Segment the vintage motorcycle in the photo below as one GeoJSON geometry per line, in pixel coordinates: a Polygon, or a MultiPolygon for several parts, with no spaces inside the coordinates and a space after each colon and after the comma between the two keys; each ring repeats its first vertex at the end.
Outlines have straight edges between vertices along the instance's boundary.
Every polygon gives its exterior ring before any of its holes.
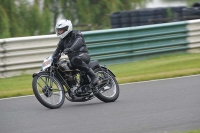
{"type": "Polygon", "coordinates": [[[52,56],[45,58],[42,64],[42,68],[40,71],[33,74],[32,88],[35,96],[40,103],[46,107],[51,109],[55,109],[60,107],[63,105],[65,98],[72,102],[84,102],[92,99],[96,97],[100,100],[104,102],[114,102],[118,98],[120,90],[119,91],[119,86],[116,79],[114,74],[105,66],[100,66],[97,60],[93,60],[88,63],[89,67],[93,69],[98,76],[99,80],[96,85],[92,85],[91,80],[88,75],[84,72],[80,71],[73,67],[69,61],[65,59],[61,59],[57,62],[54,62],[52,56]]]}

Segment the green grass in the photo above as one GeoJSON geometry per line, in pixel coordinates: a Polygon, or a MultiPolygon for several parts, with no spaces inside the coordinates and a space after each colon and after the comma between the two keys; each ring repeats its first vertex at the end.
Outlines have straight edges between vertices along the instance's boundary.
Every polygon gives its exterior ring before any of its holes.
{"type": "Polygon", "coordinates": [[[32,91],[32,75],[24,75],[20,76],[12,77],[8,78],[0,79],[0,98],[10,97],[17,96],[21,96],[26,95],[33,94],[32,91]]]}
{"type": "MultiPolygon", "coordinates": [[[[196,74],[200,74],[200,55],[199,53],[197,54],[181,54],[166,56],[159,57],[146,60],[142,61],[123,64],[115,65],[108,66],[109,69],[116,75],[117,79],[120,84],[123,83],[132,82],[143,81],[147,80],[160,79],[174,77],[190,75],[196,74]]],[[[0,79],[0,98],[2,98],[14,96],[19,96],[33,94],[32,89],[32,75],[24,75],[22,76],[14,77],[2,79],[0,79]]]]}
{"type": "Polygon", "coordinates": [[[164,56],[162,57],[154,58],[143,61],[137,62],[128,63],[119,65],[113,65],[108,67],[116,74],[118,82],[120,83],[133,82],[149,80],[156,79],[168,78],[173,77],[190,75],[195,74],[200,74],[200,54],[180,54],[176,55],[164,56]]]}
{"type": "MultiPolygon", "coordinates": [[[[199,130],[189,131],[185,132],[181,132],[182,133],[200,133],[200,128],[199,130]]],[[[180,132],[179,132],[179,133],[180,133],[180,132]]]]}

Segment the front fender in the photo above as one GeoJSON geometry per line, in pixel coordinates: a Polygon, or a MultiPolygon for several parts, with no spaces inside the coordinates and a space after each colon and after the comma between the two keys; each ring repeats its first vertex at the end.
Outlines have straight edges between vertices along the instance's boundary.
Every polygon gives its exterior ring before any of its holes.
{"type": "Polygon", "coordinates": [[[44,73],[44,74],[48,74],[50,72],[44,71],[41,71],[33,73],[32,78],[33,76],[33,78],[39,74],[44,73]]]}

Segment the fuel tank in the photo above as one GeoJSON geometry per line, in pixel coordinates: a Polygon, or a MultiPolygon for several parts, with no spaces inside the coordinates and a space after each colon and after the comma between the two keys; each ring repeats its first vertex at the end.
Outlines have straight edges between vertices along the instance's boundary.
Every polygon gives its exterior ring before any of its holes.
{"type": "Polygon", "coordinates": [[[68,65],[68,63],[71,63],[65,59],[62,59],[58,61],[58,68],[61,72],[74,71],[79,71],[77,69],[73,69],[73,68],[70,69],[68,65]]]}

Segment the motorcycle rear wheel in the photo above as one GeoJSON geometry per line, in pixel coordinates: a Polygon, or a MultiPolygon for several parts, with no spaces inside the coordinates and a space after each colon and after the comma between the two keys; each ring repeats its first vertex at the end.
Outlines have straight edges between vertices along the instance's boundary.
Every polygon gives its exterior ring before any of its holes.
{"type": "Polygon", "coordinates": [[[107,70],[103,68],[101,69],[102,68],[98,68],[94,70],[98,75],[100,80],[99,82],[101,83],[105,78],[109,79],[107,80],[108,84],[107,84],[102,88],[104,89],[101,89],[99,93],[96,94],[96,97],[100,100],[104,102],[113,102],[119,97],[120,89],[119,91],[119,86],[117,80],[116,80],[114,75],[109,71],[105,71],[107,70]]]}
{"type": "Polygon", "coordinates": [[[64,91],[63,87],[59,81],[56,77],[50,77],[50,74],[48,73],[40,73],[34,77],[32,83],[32,87],[34,94],[39,102],[46,107],[52,109],[60,108],[63,104],[65,99],[64,91]]]}

